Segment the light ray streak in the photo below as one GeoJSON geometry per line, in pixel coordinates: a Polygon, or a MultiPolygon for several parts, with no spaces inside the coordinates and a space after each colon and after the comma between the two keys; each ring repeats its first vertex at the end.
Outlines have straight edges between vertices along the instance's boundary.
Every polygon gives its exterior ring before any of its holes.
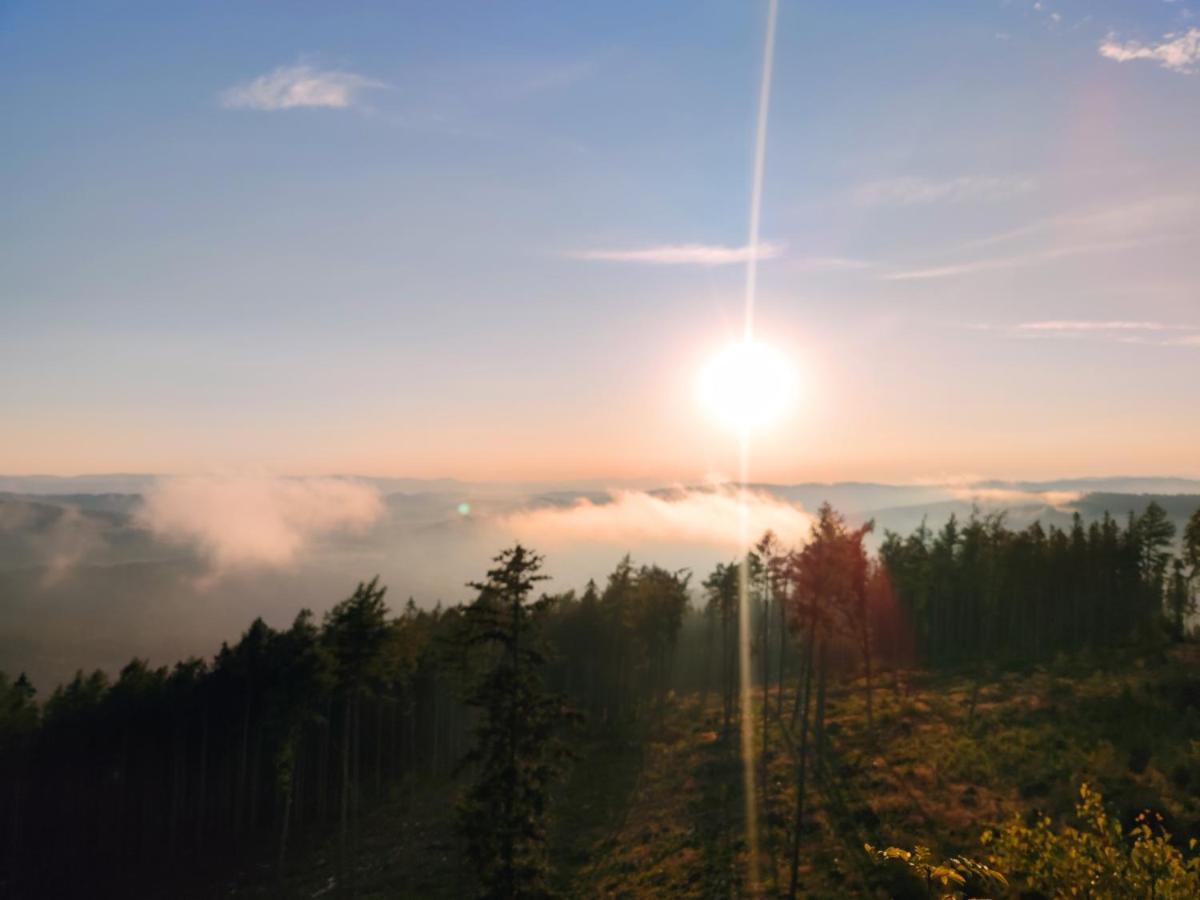
{"type": "Polygon", "coordinates": [[[753,338],[755,305],[757,285],[757,266],[760,242],[759,238],[765,153],[778,5],[778,0],[769,0],[762,73],[759,92],[749,219],[748,250],[745,287],[744,340],[749,343],[753,338]]]}
{"type": "MultiPolygon", "coordinates": [[[[740,723],[747,847],[747,870],[749,895],[760,895],[757,791],[755,780],[755,757],[751,672],[749,554],[750,543],[748,510],[743,500],[739,514],[740,535],[744,553],[739,570],[739,679],[740,723]]],[[[748,234],[744,307],[744,340],[748,345],[753,341],[762,192],[768,118],[778,7],[778,0],[769,0],[758,102],[748,234]]],[[[740,482],[743,491],[749,483],[750,457],[750,430],[748,425],[740,428],[739,441],[740,482]]]]}

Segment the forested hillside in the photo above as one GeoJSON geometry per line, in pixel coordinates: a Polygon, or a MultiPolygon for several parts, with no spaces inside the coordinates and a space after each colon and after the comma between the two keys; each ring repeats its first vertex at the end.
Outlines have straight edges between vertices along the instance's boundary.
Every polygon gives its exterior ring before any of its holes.
{"type": "MultiPolygon", "coordinates": [[[[710,510],[713,486],[648,490],[634,495],[641,506],[627,506],[619,489],[599,490],[584,484],[558,486],[344,478],[333,480],[340,487],[363,485],[379,493],[379,519],[361,529],[311,535],[303,529],[309,512],[289,507],[289,489],[308,497],[302,482],[278,481],[271,487],[209,478],[201,497],[187,492],[188,481],[136,476],[112,476],[87,479],[0,478],[0,532],[0,669],[26,673],[43,691],[71,679],[76,669],[102,669],[114,676],[132,656],[160,663],[209,654],[258,615],[275,628],[286,627],[301,607],[322,616],[357,580],[376,573],[389,588],[393,607],[412,596],[422,608],[461,602],[463,581],[484,568],[496,549],[520,535],[550,556],[553,590],[582,584],[610,568],[626,551],[670,569],[689,568],[698,579],[724,557],[732,543],[682,540],[671,524],[703,517],[706,529],[737,528],[710,510]],[[526,534],[529,518],[573,511],[615,523],[607,536],[547,527],[526,534]],[[275,534],[280,529],[303,538],[303,550],[281,562],[273,547],[233,541],[234,534],[275,534]],[[183,483],[186,495],[167,508],[201,530],[179,535],[163,512],[163,493],[183,483]],[[512,516],[526,517],[514,531],[512,516]]],[[[1109,510],[1123,527],[1130,511],[1139,516],[1151,500],[1163,507],[1179,535],[1200,500],[1200,481],[1116,478],[1032,483],[984,482],[976,485],[754,484],[754,495],[766,509],[797,520],[791,541],[802,537],[808,513],[829,498],[851,525],[876,522],[866,544],[874,553],[890,530],[906,536],[923,524],[936,534],[954,514],[960,523],[1004,511],[1007,527],[1019,532],[1035,521],[1070,532],[1074,510],[1088,528],[1109,510]]]]}
{"type": "MultiPolygon", "coordinates": [[[[1086,817],[1108,807],[1125,831],[1145,806],[1166,817],[1148,821],[1142,856],[1153,851],[1163,896],[1182,896],[1198,868],[1187,841],[1200,837],[1200,724],[1191,618],[1200,577],[1200,510],[1179,535],[1160,506],[1125,519],[1013,530],[998,514],[882,538],[877,556],[867,552],[870,524],[854,528],[825,505],[805,545],[792,549],[766,534],[744,564],[734,559],[701,576],[625,560],[601,582],[563,593],[543,593],[543,559],[522,546],[503,552],[464,604],[422,611],[410,602],[393,609],[379,581],[365,582],[320,618],[304,610],[283,630],[257,620],[213,656],[159,668],[135,659],[113,677],[96,670],[42,694],[21,674],[0,677],[0,824],[3,830],[3,893],[16,897],[249,893],[440,896],[635,895],[825,895],[916,890],[934,869],[949,892],[978,876],[1052,893],[1079,873],[1058,865],[1058,836],[1085,781],[1086,817]],[[753,689],[738,690],[739,595],[747,590],[753,689]],[[1038,810],[1049,815],[1042,833],[1027,835],[1009,818],[1038,810]],[[742,773],[749,745],[756,806],[747,821],[742,773]],[[754,725],[751,745],[737,736],[744,713],[754,725]],[[883,857],[862,845],[896,849],[883,857]]],[[[1102,830],[1110,879],[1141,877],[1121,838],[1102,830]]]]}

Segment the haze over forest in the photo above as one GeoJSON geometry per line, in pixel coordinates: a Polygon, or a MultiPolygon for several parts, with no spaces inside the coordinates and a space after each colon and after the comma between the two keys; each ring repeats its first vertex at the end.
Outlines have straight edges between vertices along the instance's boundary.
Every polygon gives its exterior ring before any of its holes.
{"type": "Polygon", "coordinates": [[[1166,508],[1179,533],[1200,500],[1200,481],[1172,478],[1065,479],[1049,482],[977,482],[947,485],[823,484],[751,485],[743,495],[728,485],[603,488],[599,485],[480,483],[367,478],[177,477],[112,475],[64,478],[46,476],[0,477],[0,591],[7,600],[0,610],[0,655],[40,684],[51,685],[92,667],[115,671],[134,655],[159,663],[209,651],[215,643],[234,638],[255,615],[285,625],[301,606],[324,612],[362,578],[378,574],[396,599],[412,598],[423,608],[457,603],[469,594],[464,574],[481,570],[498,548],[519,539],[546,552],[554,590],[581,589],[588,579],[600,579],[627,552],[636,560],[701,573],[738,556],[738,507],[747,496],[751,534],[771,530],[789,543],[803,543],[818,505],[829,501],[854,524],[875,521],[874,546],[888,530],[906,535],[924,521],[935,531],[953,514],[960,520],[1002,511],[1009,526],[1020,528],[1035,522],[1066,528],[1077,511],[1089,522],[1108,512],[1120,519],[1156,500],[1166,508]]]}
{"type": "Polygon", "coordinates": [[[291,3],[3,0],[0,16],[0,898],[78,897],[761,898],[1200,898],[1200,0],[741,0],[291,3]]]}

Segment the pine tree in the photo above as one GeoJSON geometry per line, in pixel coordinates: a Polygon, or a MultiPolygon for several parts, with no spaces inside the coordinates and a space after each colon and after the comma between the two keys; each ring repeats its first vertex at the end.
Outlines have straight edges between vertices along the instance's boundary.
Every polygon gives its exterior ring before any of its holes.
{"type": "Polygon", "coordinates": [[[1143,626],[1158,617],[1161,612],[1167,585],[1167,572],[1171,555],[1171,544],[1175,534],[1175,528],[1164,508],[1152,501],[1130,529],[1136,536],[1138,547],[1138,560],[1145,600],[1145,607],[1141,612],[1143,626]]]}
{"type": "Polygon", "coordinates": [[[292,823],[293,807],[301,765],[301,739],[306,725],[318,719],[318,712],[333,681],[332,662],[321,641],[310,610],[304,609],[296,617],[290,629],[275,636],[272,642],[272,678],[267,697],[267,719],[274,734],[272,764],[275,789],[282,806],[278,849],[276,862],[278,874],[282,877],[292,823]]]}
{"type": "Polygon", "coordinates": [[[721,639],[720,643],[721,657],[720,667],[723,702],[723,733],[729,735],[734,719],[737,700],[736,682],[738,585],[739,563],[718,564],[703,584],[707,598],[706,610],[714,623],[719,624],[721,639]]]}
{"type": "Polygon", "coordinates": [[[13,683],[0,671],[0,775],[0,810],[7,811],[6,821],[0,822],[0,834],[4,835],[4,849],[0,851],[0,863],[9,874],[17,870],[17,847],[22,845],[27,770],[35,736],[39,723],[39,711],[34,699],[36,691],[23,672],[13,683]]]}
{"type": "Polygon", "coordinates": [[[1191,569],[1189,576],[1190,581],[1194,584],[1200,582],[1200,508],[1197,508],[1189,519],[1184,531],[1183,544],[1183,560],[1191,569]]]}
{"type": "Polygon", "coordinates": [[[1186,635],[1186,620],[1195,610],[1195,602],[1192,596],[1189,581],[1186,575],[1183,561],[1177,558],[1173,560],[1172,571],[1168,583],[1166,600],[1168,627],[1174,640],[1183,640],[1186,635]]]}
{"type": "Polygon", "coordinates": [[[489,571],[486,582],[470,584],[480,592],[478,598],[466,611],[470,625],[468,641],[478,650],[491,654],[491,662],[467,696],[467,703],[483,713],[465,762],[477,773],[460,806],[458,828],[479,879],[480,897],[500,899],[549,897],[546,825],[550,788],[562,769],[567,753],[556,735],[573,716],[560,697],[547,690],[542,679],[546,658],[540,645],[539,623],[550,603],[549,599],[529,600],[535,585],[546,578],[539,574],[542,558],[518,544],[495,558],[496,567],[489,571]]]}
{"type": "Polygon", "coordinates": [[[358,795],[362,700],[376,691],[383,677],[384,649],[388,639],[387,608],[384,602],[386,588],[378,586],[378,577],[367,583],[360,583],[352,596],[336,605],[326,615],[324,637],[335,666],[337,686],[342,705],[341,791],[339,857],[343,886],[353,892],[354,861],[357,854],[358,795]]]}
{"type": "Polygon", "coordinates": [[[799,735],[787,739],[795,747],[796,781],[796,804],[793,823],[790,874],[788,897],[795,898],[799,889],[799,844],[803,826],[807,782],[810,727],[812,734],[816,775],[823,780],[825,773],[825,719],[829,645],[834,638],[836,625],[851,619],[860,597],[865,612],[867,562],[862,542],[871,525],[851,531],[847,529],[844,519],[825,502],[812,526],[809,542],[796,556],[789,599],[791,605],[790,616],[803,642],[804,660],[792,718],[793,729],[799,714],[799,735]],[[815,710],[812,710],[814,676],[816,680],[815,710]]]}

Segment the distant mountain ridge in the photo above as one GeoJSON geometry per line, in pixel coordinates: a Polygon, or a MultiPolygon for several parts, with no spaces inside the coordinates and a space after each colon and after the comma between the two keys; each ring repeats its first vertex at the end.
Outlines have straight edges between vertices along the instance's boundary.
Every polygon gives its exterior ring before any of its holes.
{"type": "MultiPolygon", "coordinates": [[[[951,491],[1006,490],[1036,493],[1071,491],[1086,493],[1151,494],[1200,494],[1200,478],[1165,476],[1097,476],[1073,477],[1035,481],[994,479],[931,481],[910,484],[862,481],[810,482],[755,482],[750,486],[772,491],[780,496],[794,496],[799,501],[823,495],[837,506],[836,497],[855,503],[862,497],[887,494],[924,499],[951,491]]],[[[372,485],[383,494],[512,493],[568,495],[576,493],[596,494],[611,489],[668,489],[672,483],[647,479],[609,479],[597,478],[548,481],[470,481],[451,478],[417,478],[361,476],[343,473],[319,477],[353,480],[372,485]]],[[[136,473],[102,473],[72,476],[36,475],[0,475],[0,494],[59,496],[64,495],[141,494],[170,474],[136,473]]]]}
{"type": "MultiPolygon", "coordinates": [[[[256,614],[278,627],[285,626],[301,605],[320,613],[345,595],[358,580],[378,573],[399,603],[411,595],[423,606],[462,599],[462,572],[483,571],[498,548],[515,539],[508,518],[519,511],[570,508],[582,502],[603,506],[618,501],[621,490],[642,490],[661,501],[684,500],[691,493],[719,490],[712,485],[643,486],[588,483],[476,483],[446,479],[360,479],[380,492],[384,514],[368,528],[332,532],[312,539],[288,566],[232,568],[215,581],[210,577],[212,562],[204,543],[169,540],[151,529],[142,512],[143,497],[159,476],[134,473],[60,478],[48,476],[0,477],[0,671],[28,671],[41,686],[67,679],[77,667],[101,666],[113,672],[134,653],[163,662],[210,649],[215,642],[233,637],[256,614]]],[[[950,517],[1003,512],[1010,527],[1022,528],[1036,520],[1066,529],[1076,511],[1089,521],[1107,512],[1118,518],[1141,512],[1152,499],[1163,506],[1178,530],[1200,503],[1200,479],[1114,477],[1041,481],[898,485],[867,482],[752,484],[751,489],[812,511],[827,500],[853,523],[875,520],[874,545],[890,530],[906,535],[923,522],[936,530],[950,517]]],[[[632,543],[625,547],[580,538],[575,545],[546,547],[556,590],[577,587],[606,571],[627,551],[639,560],[702,572],[729,555],[729,548],[632,543]]]]}

